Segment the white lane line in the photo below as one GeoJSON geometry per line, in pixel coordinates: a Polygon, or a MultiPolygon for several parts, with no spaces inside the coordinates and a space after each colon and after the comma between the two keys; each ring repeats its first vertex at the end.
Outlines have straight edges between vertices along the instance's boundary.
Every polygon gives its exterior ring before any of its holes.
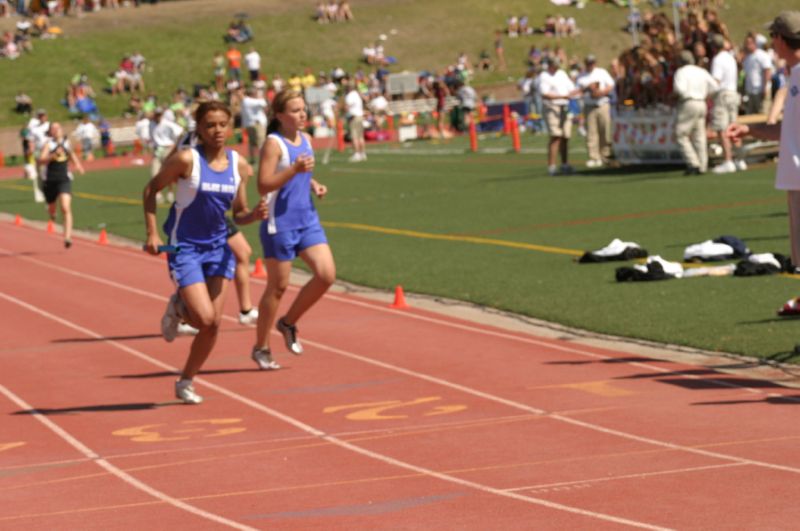
{"type": "MultiPolygon", "coordinates": [[[[255,529],[215,514],[211,513],[172,497],[138,480],[101,457],[70,434],[0,383],[0,392],[19,407],[25,410],[30,411],[33,417],[86,457],[108,472],[129,485],[145,493],[162,502],[208,520],[239,530],[255,531],[255,529]]],[[[0,296],[5,296],[1,292],[0,296]]]]}
{"type": "MultiPolygon", "coordinates": [[[[495,330],[486,329],[419,314],[404,312],[375,304],[329,293],[324,298],[405,318],[417,320],[481,335],[485,335],[548,348],[553,350],[601,360],[611,360],[615,357],[588,351],[572,345],[559,345],[554,343],[495,330]]],[[[67,274],[134,293],[149,298],[165,302],[168,298],[92,275],[86,274],[27,256],[17,256],[17,258],[67,274]]],[[[721,387],[743,390],[748,393],[800,402],[800,398],[765,391],[722,380],[693,375],[683,374],[679,378],[710,382],[721,387]]],[[[624,364],[658,373],[671,373],[673,370],[641,362],[628,361],[624,364]]],[[[123,249],[112,247],[107,248],[116,252],[139,257],[138,254],[127,252],[123,249]]],[[[0,248],[0,253],[12,255],[12,251],[0,248]]],[[[235,323],[236,320],[228,316],[223,317],[235,323]]],[[[256,279],[250,279],[256,283],[264,283],[256,279]]],[[[155,261],[147,259],[148,262],[155,263],[155,261]]],[[[293,290],[298,288],[290,285],[293,290]]]]}
{"type": "MultiPolygon", "coordinates": [[[[605,427],[576,419],[562,414],[553,413],[518,402],[422,373],[377,360],[318,342],[303,338],[305,343],[335,354],[389,370],[498,403],[520,410],[538,415],[545,415],[549,418],[609,435],[669,449],[682,451],[713,458],[793,473],[800,474],[800,468],[792,467],[748,459],[659,440],[605,427]]],[[[401,312],[362,302],[354,301],[356,305],[418,319],[436,324],[447,325],[466,331],[480,332],[496,337],[521,341],[527,343],[598,358],[611,359],[607,356],[578,350],[568,346],[554,345],[546,342],[490,330],[483,330],[426,316],[420,316],[406,312],[401,312]]],[[[121,284],[94,276],[77,272],[27,257],[20,257],[44,266],[62,270],[66,273],[121,289],[136,292],[142,291],[121,284]]],[[[151,299],[166,300],[166,298],[145,291],[151,299]]],[[[672,372],[663,368],[652,366],[654,370],[672,372]]],[[[236,321],[233,317],[225,315],[224,320],[236,321]]],[[[124,345],[118,344],[124,350],[129,348],[124,345]]]]}
{"type": "Polygon", "coordinates": [[[641,479],[664,475],[683,474],[693,472],[745,466],[743,463],[727,463],[723,464],[683,468],[652,472],[623,475],[564,482],[517,487],[506,490],[513,491],[546,491],[552,489],[562,489],[566,487],[579,486],[626,479],[641,479]]]}
{"type": "MultiPolygon", "coordinates": [[[[299,429],[334,445],[388,464],[447,482],[453,483],[479,491],[596,519],[644,529],[663,530],[667,528],[561,504],[542,499],[506,491],[411,464],[361,447],[330,435],[303,422],[202,378],[195,378],[195,382],[203,385],[218,393],[287,423],[299,429]]],[[[32,312],[96,339],[100,340],[161,368],[177,372],[176,369],[144,353],[113,340],[104,339],[100,334],[62,318],[10,295],[0,292],[0,297],[32,312]]],[[[69,437],[68,442],[75,441],[79,450],[84,449],[89,453],[84,453],[87,457],[108,464],[108,470],[135,486],[169,503],[173,501],[181,508],[191,508],[205,515],[214,516],[174,499],[140,482],[99,457],[41,414],[34,416],[59,434],[63,434],[69,437]]],[[[19,404],[26,409],[34,409],[20,400],[19,404]]],[[[226,522],[231,522],[219,517],[226,522]]]]}

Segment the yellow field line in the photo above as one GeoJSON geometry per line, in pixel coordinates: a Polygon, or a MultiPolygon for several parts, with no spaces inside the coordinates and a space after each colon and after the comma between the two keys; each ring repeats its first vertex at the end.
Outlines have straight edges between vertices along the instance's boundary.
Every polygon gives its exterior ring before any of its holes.
{"type": "MultiPolygon", "coordinates": [[[[85,199],[107,202],[134,205],[142,205],[142,199],[132,199],[128,197],[120,196],[113,196],[80,192],[72,192],[73,196],[85,199]]],[[[32,191],[32,185],[27,186],[23,185],[2,183],[0,186],[2,188],[23,191],[27,192],[32,191]]]]}
{"type": "Polygon", "coordinates": [[[469,243],[498,246],[519,249],[539,251],[554,254],[563,254],[573,256],[581,256],[583,251],[533,244],[477,237],[436,234],[409,230],[397,229],[362,224],[342,222],[323,222],[324,227],[348,229],[424,239],[469,243]]]}

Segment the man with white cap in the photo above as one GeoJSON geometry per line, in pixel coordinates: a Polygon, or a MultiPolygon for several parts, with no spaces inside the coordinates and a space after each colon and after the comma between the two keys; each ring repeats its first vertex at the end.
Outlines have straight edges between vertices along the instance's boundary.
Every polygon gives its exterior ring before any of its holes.
{"type": "Polygon", "coordinates": [[[577,84],[584,96],[584,110],[587,132],[586,139],[588,155],[587,167],[592,168],[602,167],[611,155],[612,126],[609,94],[615,89],[615,82],[606,69],[596,66],[596,59],[594,55],[590,54],[585,57],[585,72],[577,78],[577,84]]]}
{"type": "Polygon", "coordinates": [[[711,75],[719,84],[719,89],[714,98],[711,120],[712,129],[718,133],[723,150],[724,162],[713,168],[713,173],[731,173],[746,168],[744,161],[734,162],[732,144],[731,140],[723,134],[731,124],[736,122],[740,98],[737,90],[738,80],[738,69],[736,61],[729,49],[729,42],[720,34],[714,34],[711,40],[717,52],[711,62],[711,75]]]}
{"type": "Polygon", "coordinates": [[[764,140],[780,140],[775,186],[778,190],[787,190],[789,216],[792,262],[796,268],[800,265],[800,11],[786,11],[777,16],[768,27],[772,40],[772,46],[778,57],[786,61],[789,74],[782,124],[733,124],[728,128],[727,135],[734,141],[748,135],[764,140]]]}
{"type": "Polygon", "coordinates": [[[675,72],[673,91],[679,100],[675,128],[676,140],[687,164],[686,175],[698,175],[706,172],[708,163],[706,123],[708,97],[718,90],[718,84],[708,71],[695,65],[695,58],[689,50],[683,50],[679,56],[679,61],[682,66],[675,72]]]}
{"type": "Polygon", "coordinates": [[[568,144],[571,133],[572,118],[568,111],[569,98],[575,95],[575,85],[566,73],[560,69],[560,61],[552,56],[548,61],[546,70],[539,75],[539,89],[543,100],[544,118],[549,133],[548,158],[548,175],[556,175],[559,171],[556,162],[560,154],[561,163],[560,174],[570,174],[574,170],[568,163],[568,144]]]}

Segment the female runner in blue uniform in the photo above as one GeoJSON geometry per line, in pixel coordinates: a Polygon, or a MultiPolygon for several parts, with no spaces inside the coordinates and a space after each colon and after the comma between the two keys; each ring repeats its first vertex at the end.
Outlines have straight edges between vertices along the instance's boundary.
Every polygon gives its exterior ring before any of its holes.
{"type": "Polygon", "coordinates": [[[174,340],[179,322],[183,319],[199,330],[192,343],[189,356],[175,387],[176,397],[186,403],[199,404],[203,398],[194,391],[192,380],[208,357],[217,339],[227,287],[234,274],[235,260],[227,241],[228,233],[224,215],[232,206],[235,222],[244,225],[267,217],[266,203],[262,200],[252,212],[247,208],[246,185],[248,161],[224,146],[232,133],[232,113],[222,102],[210,101],[199,104],[195,118],[201,143],[193,149],[180,150],[167,159],[159,172],[146,185],[143,196],[147,234],[146,251],[156,255],[162,242],[157,228],[156,195],[166,186],[177,182],[177,195],[163,228],[169,236],[169,244],[179,246],[179,252],[169,255],[169,272],[179,290],[171,297],[162,320],[162,333],[167,341],[174,340]]]}
{"type": "Polygon", "coordinates": [[[268,276],[267,286],[259,305],[256,341],[251,356],[261,369],[268,370],[281,368],[272,358],[269,339],[272,326],[276,319],[280,301],[289,284],[292,262],[298,256],[308,265],[313,274],[312,278],[304,285],[284,316],[277,320],[277,329],[283,336],[287,348],[297,356],[304,351],[297,335],[297,322],[324,294],[335,280],[335,263],[311,196],[311,191],[320,199],[327,193],[327,188],[313,179],[314,158],[309,135],[303,132],[307,121],[306,106],[302,93],[288,89],[280,92],[274,97],[270,110],[271,117],[267,140],[262,147],[258,177],[258,189],[268,202],[269,218],[261,222],[260,233],[268,276]]]}

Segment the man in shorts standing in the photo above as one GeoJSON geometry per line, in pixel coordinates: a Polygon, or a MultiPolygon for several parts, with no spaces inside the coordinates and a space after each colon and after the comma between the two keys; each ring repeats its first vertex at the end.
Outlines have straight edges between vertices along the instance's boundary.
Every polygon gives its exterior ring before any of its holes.
{"type": "Polygon", "coordinates": [[[558,174],[570,174],[574,170],[568,163],[568,145],[571,134],[571,116],[568,110],[569,98],[575,95],[576,87],[565,71],[560,69],[560,61],[552,56],[548,61],[546,70],[539,75],[539,89],[543,100],[544,116],[549,134],[548,157],[548,173],[552,176],[558,174]],[[559,155],[561,160],[560,171],[556,165],[556,162],[559,155]]]}
{"type": "Polygon", "coordinates": [[[722,35],[716,33],[712,38],[712,42],[718,51],[711,62],[711,75],[719,83],[720,89],[715,95],[711,121],[712,129],[718,133],[723,150],[724,162],[713,168],[713,173],[731,173],[741,169],[745,169],[744,160],[738,165],[733,159],[733,153],[732,142],[724,133],[731,124],[735,122],[738,114],[739,96],[737,89],[738,79],[738,69],[736,61],[729,49],[728,43],[722,35]]]}

